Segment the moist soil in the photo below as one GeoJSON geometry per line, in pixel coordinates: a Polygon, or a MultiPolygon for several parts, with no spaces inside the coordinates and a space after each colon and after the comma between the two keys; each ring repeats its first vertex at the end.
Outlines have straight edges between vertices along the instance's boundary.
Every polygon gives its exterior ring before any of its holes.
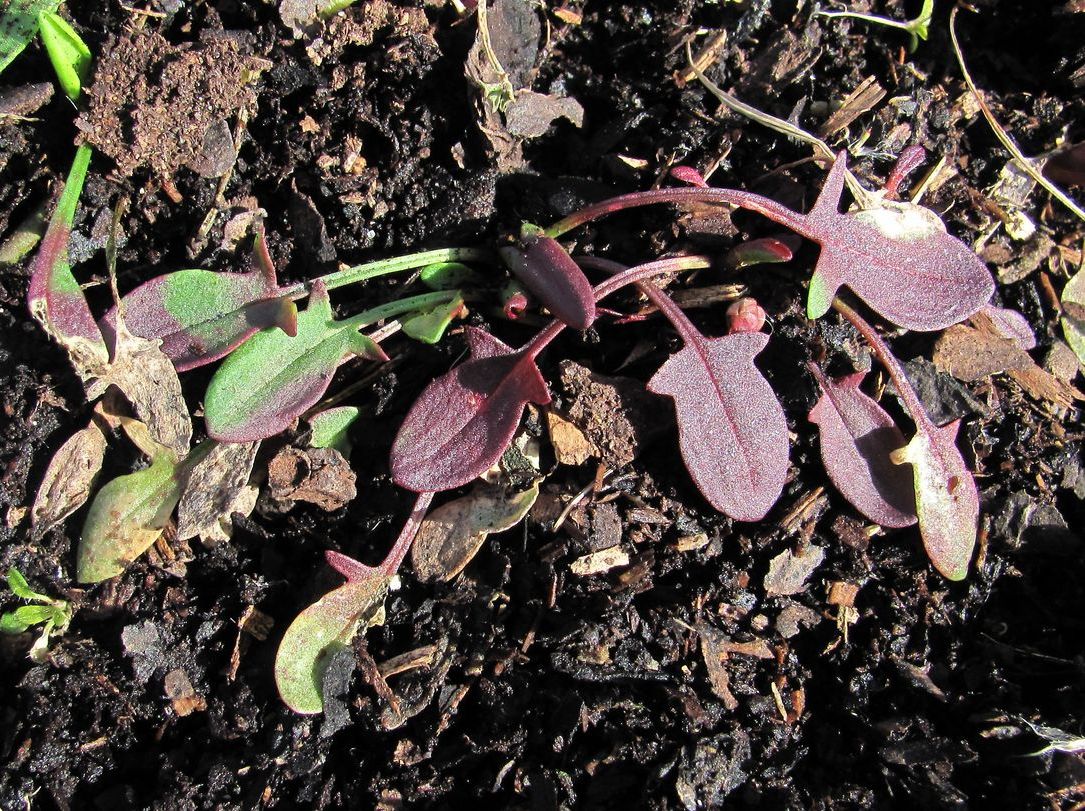
{"type": "MultiPolygon", "coordinates": [[[[75,587],[73,555],[85,509],[41,538],[31,538],[26,512],[51,456],[90,416],[76,375],[26,310],[27,260],[0,271],[0,565],[17,567],[37,590],[74,601],[76,617],[45,665],[26,658],[31,635],[0,637],[0,805],[4,808],[635,808],[1078,807],[1085,800],[1082,497],[1079,412],[1039,400],[1006,374],[960,383],[932,365],[930,335],[893,340],[938,422],[963,419],[958,443],[976,473],[982,499],[981,547],[968,580],[951,584],[931,570],[915,528],[872,535],[827,479],[806,414],[818,395],[802,364],[818,357],[840,372],[865,354],[855,334],[830,315],[814,325],[803,317],[803,287],[817,252],[805,245],[789,265],[703,272],[678,287],[744,286],[768,311],[773,338],[758,362],[783,402],[793,437],[789,483],[763,522],[736,524],[703,502],[680,463],[671,406],[642,387],[679,342],[661,319],[603,319],[589,333],[563,336],[542,359],[560,413],[579,418],[586,449],[549,448],[546,413],[529,413],[526,428],[543,440],[543,495],[525,523],[490,538],[463,572],[446,584],[420,584],[407,566],[387,602],[385,620],[328,663],[323,715],[296,716],[278,698],[271,669],[279,637],[300,610],[342,580],[323,563],[329,548],[375,562],[394,538],[412,500],[391,483],[386,456],[397,426],[419,390],[465,352],[459,327],[433,348],[393,336],[389,364],[346,363],[332,388],[364,411],[343,485],[358,491],[344,508],[334,478],[318,504],[261,501],[224,544],[164,540],[116,579],[88,589],[75,587]],[[580,557],[620,545],[615,568],[572,566],[580,557]],[[1046,748],[1055,729],[1067,734],[1062,750],[1046,748]]],[[[674,163],[710,173],[713,184],[759,190],[798,207],[809,205],[824,176],[805,147],[722,109],[696,81],[684,81],[686,37],[698,53],[715,31],[728,32],[707,75],[745,101],[816,131],[868,76],[888,92],[826,137],[870,188],[882,184],[902,146],[922,144],[929,158],[906,192],[943,156],[946,166],[922,197],[954,234],[975,245],[999,279],[998,301],[1023,312],[1038,338],[1037,361],[1058,348],[1057,293],[1081,258],[1082,224],[1040,190],[1019,201],[1036,234],[1007,236],[992,189],[1008,160],[963,84],[948,43],[948,2],[937,2],[929,39],[909,54],[906,34],[864,23],[814,18],[807,2],[571,3],[559,9],[503,0],[489,14],[516,89],[559,98],[529,109],[513,134],[480,100],[474,23],[443,3],[362,2],[327,22],[312,22],[304,4],[157,0],[140,9],[74,0],[64,10],[98,56],[96,79],[79,110],[47,85],[49,62],[35,43],[3,73],[13,116],[0,120],[0,233],[6,235],[49,200],[81,137],[98,145],[72,239],[72,260],[94,308],[108,306],[103,253],[114,204],[127,198],[118,263],[122,290],[177,267],[245,270],[244,230],[257,211],[283,282],[306,280],[345,264],[433,247],[496,245],[524,221],[548,223],[590,200],[654,186],[674,163]]],[[[1030,156],[1082,138],[1085,17],[1079,3],[1006,1],[960,14],[961,46],[993,112],[1030,156]]],[[[633,264],[676,249],[723,253],[740,238],[778,233],[753,216],[655,209],[613,218],[575,233],[573,247],[633,264]]],[[[502,319],[495,291],[483,292],[469,316],[515,346],[532,330],[502,319]]],[[[402,278],[341,291],[334,303],[346,315],[399,292],[402,278]]],[[[725,332],[726,287],[690,314],[707,335],[725,332]]],[[[136,470],[141,460],[115,438],[104,476],[136,470]]],[[[850,4],[902,20],[916,15],[917,1],[850,4]]],[[[205,369],[181,376],[194,410],[210,376],[205,369]]],[[[631,293],[609,304],[625,316],[644,307],[631,293]]],[[[267,442],[258,469],[291,439],[267,442]]]]}

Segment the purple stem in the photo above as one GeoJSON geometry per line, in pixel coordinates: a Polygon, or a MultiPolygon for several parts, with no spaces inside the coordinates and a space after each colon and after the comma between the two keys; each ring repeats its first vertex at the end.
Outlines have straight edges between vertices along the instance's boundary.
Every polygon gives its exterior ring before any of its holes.
{"type": "Polygon", "coordinates": [[[895,386],[900,397],[920,432],[932,435],[938,430],[929,417],[898,359],[892,353],[889,347],[875,329],[852,308],[836,298],[831,305],[856,328],[870,346],[875,355],[887,371],[895,386]]]}
{"type": "MultiPolygon", "coordinates": [[[[662,290],[650,281],[636,282],[638,287],[670,322],[685,344],[694,344],[703,336],[677,304],[662,290]]],[[[585,256],[576,258],[577,263],[584,267],[596,269],[614,275],[626,271],[626,266],[605,258],[585,256]]],[[[699,257],[708,262],[707,257],[699,257]]]]}
{"type": "MultiPolygon", "coordinates": [[[[623,271],[593,287],[594,298],[597,302],[625,286],[639,283],[656,275],[710,267],[712,261],[704,256],[683,256],[657,260],[639,265],[623,271]]],[[[534,360],[549,343],[553,341],[565,327],[564,323],[555,319],[539,333],[521,350],[524,357],[534,360]]],[[[686,318],[668,298],[667,301],[681,317],[686,318]]],[[[687,318],[685,324],[697,336],[696,330],[687,318]]],[[[661,297],[666,298],[658,288],[653,288],[661,297]]]]}
{"type": "Polygon", "coordinates": [[[549,236],[556,238],[577,227],[602,216],[626,209],[661,203],[716,203],[735,206],[759,213],[809,239],[817,241],[825,235],[809,227],[807,217],[768,198],[745,191],[720,188],[666,188],[632,193],[615,197],[586,207],[551,225],[545,232],[549,236]]]}
{"type": "Polygon", "coordinates": [[[335,551],[327,551],[325,555],[327,563],[351,582],[378,577],[391,577],[396,573],[415,539],[427,509],[435,493],[429,492],[418,493],[414,506],[395,543],[382,562],[376,567],[367,566],[348,556],[335,551]]]}

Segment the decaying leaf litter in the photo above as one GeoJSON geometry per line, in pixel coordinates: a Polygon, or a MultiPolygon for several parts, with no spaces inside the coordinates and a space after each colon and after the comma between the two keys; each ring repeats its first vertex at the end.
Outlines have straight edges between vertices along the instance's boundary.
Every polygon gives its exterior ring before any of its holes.
{"type": "MultiPolygon", "coordinates": [[[[1059,628],[1048,647],[1038,646],[1036,633],[1052,613],[1066,617],[1073,591],[1046,582],[1057,568],[1061,575],[1073,558],[1074,534],[1066,528],[1081,508],[1074,502],[1073,422],[1054,419],[1034,393],[1023,395],[1006,377],[985,378],[968,388],[934,371],[914,383],[929,412],[955,410],[937,422],[964,416],[965,437],[959,444],[980,475],[988,518],[981,531],[980,568],[967,590],[950,589],[927,575],[914,541],[871,533],[830,489],[817,462],[812,427],[801,427],[817,393],[809,379],[801,386],[794,369],[822,341],[836,359],[835,374],[843,356],[863,361],[863,345],[831,322],[816,329],[803,326],[796,275],[758,267],[737,278],[767,308],[774,332],[768,356],[758,360],[776,386],[794,433],[806,436],[792,451],[792,472],[781,502],[764,525],[731,525],[717,516],[692,491],[680,465],[670,462],[674,433],[653,425],[632,467],[610,471],[590,462],[581,468],[548,469],[536,508],[537,520],[492,541],[425,617],[416,613],[428,593],[413,584],[408,570],[402,590],[390,598],[388,620],[366,637],[363,649],[335,656],[324,675],[324,737],[317,746],[332,758],[350,756],[332,732],[346,723],[395,730],[376,737],[387,758],[366,759],[361,778],[331,768],[288,772],[264,766],[259,779],[246,789],[249,772],[231,779],[236,791],[282,803],[289,793],[323,792],[331,804],[349,795],[348,784],[376,799],[429,797],[434,776],[457,763],[457,778],[471,768],[477,782],[448,781],[438,790],[448,797],[492,797],[491,791],[615,804],[646,789],[661,803],[710,804],[740,790],[743,797],[880,797],[873,777],[856,785],[830,785],[815,775],[834,758],[869,740],[870,731],[838,719],[866,717],[877,738],[876,755],[865,755],[871,776],[889,770],[891,781],[945,803],[956,797],[1004,796],[990,764],[1031,731],[1012,719],[1025,716],[1070,727],[1065,715],[1035,715],[1044,708],[1070,707],[1065,689],[1024,708],[1004,687],[990,686],[986,699],[968,670],[947,665],[963,655],[966,661],[1010,661],[1011,685],[1029,679],[1031,656],[1054,656],[1068,651],[1059,628]],[[726,660],[734,710],[710,686],[695,634],[674,623],[683,620],[691,628],[703,627],[706,615],[714,628],[738,640],[730,645],[786,644],[773,661],[731,651],[726,660]],[[815,539],[828,558],[815,568],[805,590],[787,598],[758,594],[770,558],[779,551],[807,560],[806,546],[815,539]],[[587,770],[564,779],[531,738],[517,739],[515,731],[535,716],[587,770]],[[627,547],[631,563],[602,576],[574,575],[568,564],[596,548],[627,547]],[[964,640],[977,621],[968,614],[985,600],[1020,623],[976,646],[964,640]],[[375,675],[384,656],[429,663],[389,678],[398,706],[390,715],[375,675]],[[968,709],[1005,710],[1006,720],[973,721],[968,713],[955,711],[947,721],[923,701],[966,695],[968,709]],[[1021,617],[1021,603],[1039,592],[1019,588],[1014,570],[1043,583],[1048,610],[1034,619],[1021,617]],[[622,728],[624,758],[592,765],[595,742],[622,728]],[[479,709],[495,687],[507,696],[497,724],[484,724],[479,709]],[[787,752],[789,780],[765,772],[770,750],[787,752]],[[804,740],[831,751],[813,761],[799,755],[804,740]],[[565,683],[548,692],[531,689],[537,678],[565,683]],[[447,743],[450,729],[463,730],[468,745],[447,743]],[[825,614],[813,627],[802,610],[825,614]],[[514,755],[491,766],[495,750],[514,755]],[[847,692],[863,672],[865,687],[847,692]],[[1038,547],[1037,538],[1051,538],[1051,546],[1038,547]]],[[[547,176],[572,175],[611,185],[583,202],[646,187],[671,158],[657,149],[670,145],[676,162],[691,163],[707,174],[722,155],[736,179],[714,184],[742,187],[779,163],[765,148],[788,150],[736,118],[728,130],[691,113],[711,113],[712,103],[691,106],[669,83],[669,74],[683,66],[677,58],[668,62],[669,40],[686,33],[694,18],[622,8],[614,12],[628,30],[614,34],[606,19],[590,13],[576,23],[556,14],[546,21],[559,33],[544,49],[535,75],[519,79],[537,90],[619,108],[651,89],[668,116],[631,117],[614,132],[597,137],[588,158],[558,145],[606,131],[602,118],[593,124],[588,103],[587,132],[559,122],[538,142],[525,141],[518,166],[502,165],[493,148],[467,142],[440,123],[428,130],[408,125],[372,72],[394,85],[410,85],[423,66],[454,41],[469,45],[469,27],[432,16],[434,36],[428,43],[417,36],[418,10],[385,37],[404,43],[391,57],[372,58],[333,77],[290,157],[310,152],[309,178],[301,184],[341,259],[353,260],[366,245],[400,250],[464,243],[464,225],[497,214],[487,233],[467,231],[472,244],[493,244],[493,233],[517,233],[519,218],[550,223],[576,205],[552,209],[554,186],[547,191],[547,176]],[[370,87],[374,108],[393,113],[382,131],[367,121],[339,154],[318,155],[328,137],[319,122],[346,112],[356,97],[343,92],[346,87],[370,87]],[[615,39],[615,65],[575,70],[577,50],[607,31],[615,39]],[[497,161],[501,172],[524,166],[542,172],[539,180],[511,177],[495,186],[475,169],[497,161]],[[623,54],[622,37],[645,38],[658,58],[651,69],[623,54]],[[389,143],[417,144],[427,157],[408,166],[389,143]],[[551,76],[579,76],[580,94],[554,88],[551,76]],[[443,202],[427,203],[426,178],[445,183],[443,202]],[[381,227],[337,228],[380,210],[381,227]],[[510,211],[508,203],[483,209],[502,188],[518,190],[510,211]],[[453,164],[432,158],[431,146],[452,143],[453,164]],[[651,76],[646,86],[627,85],[630,76],[651,76]],[[357,154],[365,153],[365,166],[356,175],[357,154]]],[[[323,570],[316,564],[325,548],[375,556],[390,543],[389,522],[399,522],[410,507],[381,480],[387,446],[371,433],[355,431],[352,463],[359,470],[360,494],[343,515],[316,512],[273,519],[258,507],[253,519],[235,524],[234,542],[197,552],[184,581],[164,572],[177,570],[168,561],[193,555],[168,541],[136,568],[157,579],[149,596],[127,574],[118,583],[91,592],[89,638],[113,645],[121,629],[125,656],[108,666],[114,677],[128,682],[149,713],[180,714],[178,684],[209,698],[207,719],[199,712],[186,717],[201,722],[214,716],[226,688],[212,669],[235,674],[225,684],[240,683],[270,707],[266,671],[247,659],[262,643],[240,619],[258,608],[283,630],[299,609],[327,589],[312,582],[323,570]],[[293,596],[285,583],[309,583],[309,596],[293,596]],[[314,573],[298,581],[293,567],[314,573]],[[283,586],[266,579],[277,572],[283,586]]],[[[775,18],[762,7],[728,9],[735,34],[723,71],[712,78],[761,103],[757,93],[782,85],[798,101],[809,78],[822,72],[845,88],[865,77],[851,60],[856,36],[889,54],[899,43],[827,27],[803,38],[801,22],[775,18]],[[745,45],[756,29],[771,45],[745,45]]],[[[918,107],[882,109],[865,123],[893,155],[893,136],[913,136],[929,148],[952,146],[948,153],[976,160],[976,142],[983,140],[949,97],[926,99],[899,54],[881,81],[914,94],[918,107]],[[930,109],[951,113],[931,128],[930,109]]],[[[1022,309],[1041,342],[1033,357],[1043,361],[1056,324],[1060,281],[1073,273],[1075,226],[1034,208],[1023,209],[1056,245],[1016,286],[1003,286],[1001,303],[1022,309]]],[[[143,208],[172,230],[150,239],[130,225],[121,255],[122,290],[147,280],[155,271],[124,280],[158,251],[170,267],[211,266],[184,256],[210,205],[200,212],[172,208],[168,184],[146,186],[143,208]]],[[[957,235],[981,235],[976,247],[1000,277],[1001,268],[1030,255],[998,228],[1005,221],[973,195],[983,189],[984,168],[956,161],[957,177],[925,179],[949,203],[967,199],[969,216],[946,220],[957,235]]],[[[654,319],[623,333],[607,324],[597,351],[569,335],[561,350],[596,371],[628,375],[642,384],[676,346],[660,353],[659,344],[673,339],[654,319]]],[[[454,346],[437,347],[430,360],[409,349],[378,379],[363,416],[387,425],[389,438],[418,390],[453,362],[454,346]]],[[[703,229],[695,220],[686,232],[675,232],[666,213],[594,226],[577,240],[579,250],[620,245],[615,256],[629,262],[656,255],[665,243],[703,229]]],[[[268,227],[271,248],[288,281],[313,276],[291,260],[302,258],[313,242],[290,239],[312,224],[279,203],[282,220],[268,227]]],[[[292,109],[282,75],[271,82],[270,118],[277,126],[249,135],[258,144],[283,133],[292,109]]],[[[1039,797],[1073,772],[1063,761],[1042,772],[1014,772],[1022,796],[1039,797]]],[[[434,110],[449,110],[447,120],[464,121],[462,99],[425,98],[421,121],[440,121],[434,110]]],[[[62,566],[71,566],[71,546],[62,533],[47,533],[34,555],[44,549],[62,566]]],[[[198,769],[177,769],[174,780],[183,780],[192,797],[216,790],[198,769]]],[[[267,193],[244,177],[234,211],[252,210],[245,193],[268,211],[267,193]]],[[[1056,141],[1044,128],[1055,126],[1051,110],[1043,110],[1032,126],[1038,152],[1056,141]]],[[[209,202],[215,190],[181,174],[176,192],[209,202]]],[[[355,26],[339,42],[365,41],[358,31],[381,14],[345,15],[355,26]]],[[[888,171],[888,163],[861,164],[854,169],[870,181],[888,171]]],[[[40,717],[64,717],[63,701],[50,706],[37,692],[40,717]]],[[[348,314],[390,298],[388,288],[364,291],[364,304],[348,314]]],[[[272,19],[237,19],[228,29],[279,25],[272,19]]],[[[97,796],[107,789],[70,782],[72,796],[97,796]]],[[[795,171],[808,190],[821,184],[823,173],[795,171]]],[[[87,197],[111,208],[92,176],[87,197]]],[[[896,342],[920,356],[930,350],[912,338],[896,342]]],[[[528,414],[527,427],[541,434],[541,414],[528,414]]],[[[712,334],[713,311],[694,312],[712,334]]],[[[331,22],[320,48],[337,47],[331,22]]],[[[219,752],[229,752],[227,738],[211,732],[219,752]]],[[[313,46],[305,46],[304,61],[321,61],[313,46]]],[[[40,439],[42,470],[52,450],[40,439]]],[[[734,218],[755,234],[761,223],[734,218]]],[[[32,492],[36,482],[22,471],[25,491],[32,492]]],[[[217,25],[193,12],[198,28],[217,25]]],[[[56,419],[56,405],[34,400],[56,419]]],[[[284,159],[262,156],[267,169],[284,159]]],[[[77,410],[81,401],[76,390],[68,407],[77,410]]],[[[134,778],[126,784],[135,792],[145,791],[134,778]]],[[[243,261],[231,258],[229,269],[244,269],[243,261]]],[[[70,374],[59,361],[56,379],[70,374]]],[[[71,656],[66,642],[56,656],[71,656]]]]}

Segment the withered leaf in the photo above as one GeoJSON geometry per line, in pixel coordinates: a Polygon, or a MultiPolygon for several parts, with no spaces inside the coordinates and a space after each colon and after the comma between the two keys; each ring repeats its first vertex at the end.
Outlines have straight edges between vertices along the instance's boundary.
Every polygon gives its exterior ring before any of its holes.
{"type": "Polygon", "coordinates": [[[479,483],[466,495],[442,505],[425,517],[411,550],[412,563],[417,577],[424,582],[447,581],[456,576],[476,555],[488,535],[509,529],[522,521],[537,499],[539,492],[538,483],[519,493],[508,491],[505,487],[479,483]]]}
{"type": "Polygon", "coordinates": [[[215,444],[204,459],[192,468],[178,505],[177,534],[180,541],[199,536],[205,540],[216,540],[222,538],[224,521],[228,522],[240,496],[246,488],[259,446],[258,442],[215,444]]]}
{"type": "Polygon", "coordinates": [[[31,511],[31,523],[35,536],[40,536],[59,524],[87,501],[102,465],[106,444],[105,436],[93,418],[87,426],[74,434],[56,451],[47,468],[31,511]]]}

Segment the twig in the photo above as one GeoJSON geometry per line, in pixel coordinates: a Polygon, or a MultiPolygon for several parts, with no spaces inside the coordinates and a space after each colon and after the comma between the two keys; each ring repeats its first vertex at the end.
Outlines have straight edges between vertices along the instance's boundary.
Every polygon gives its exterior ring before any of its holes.
{"type": "Polygon", "coordinates": [[[949,22],[949,31],[953,49],[964,79],[975,99],[983,115],[999,140],[1015,161],[1034,181],[1045,189],[1081,220],[1085,220],[1085,211],[1064,192],[1044,176],[1022,152],[1006,131],[995,118],[984,98],[973,81],[967,69],[957,36],[955,24],[958,7],[954,7],[951,12],[949,22]]]}

